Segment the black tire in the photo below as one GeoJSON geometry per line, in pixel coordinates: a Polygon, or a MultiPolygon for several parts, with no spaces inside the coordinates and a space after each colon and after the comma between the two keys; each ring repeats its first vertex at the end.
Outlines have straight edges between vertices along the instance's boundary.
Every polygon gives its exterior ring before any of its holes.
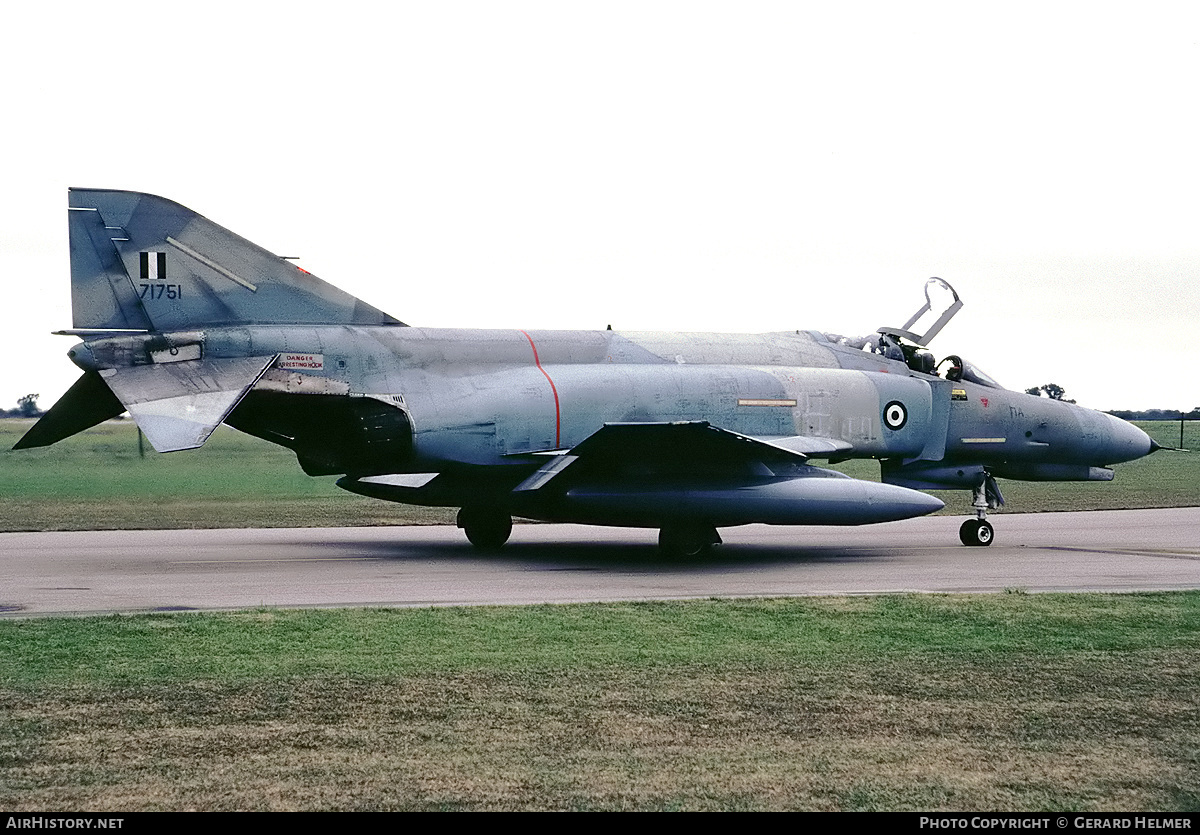
{"type": "Polygon", "coordinates": [[[994,538],[994,530],[991,524],[985,520],[969,519],[959,529],[960,540],[964,545],[980,547],[990,546],[994,538]]]}
{"type": "Polygon", "coordinates": [[[493,551],[500,549],[507,541],[512,532],[512,518],[502,511],[491,508],[462,508],[457,516],[457,526],[463,529],[470,543],[478,550],[493,551]]]}
{"type": "Polygon", "coordinates": [[[669,559],[695,559],[709,554],[713,546],[720,543],[721,540],[714,527],[702,525],[676,525],[664,527],[660,531],[658,543],[661,555],[669,559]]]}

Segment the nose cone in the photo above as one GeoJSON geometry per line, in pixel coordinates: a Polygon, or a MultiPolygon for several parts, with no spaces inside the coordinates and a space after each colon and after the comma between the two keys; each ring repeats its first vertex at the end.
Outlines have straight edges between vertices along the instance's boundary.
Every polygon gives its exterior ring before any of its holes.
{"type": "Polygon", "coordinates": [[[1107,422],[1106,438],[1103,445],[1103,464],[1113,464],[1136,460],[1159,448],[1143,430],[1121,419],[1106,414],[1107,422]]]}

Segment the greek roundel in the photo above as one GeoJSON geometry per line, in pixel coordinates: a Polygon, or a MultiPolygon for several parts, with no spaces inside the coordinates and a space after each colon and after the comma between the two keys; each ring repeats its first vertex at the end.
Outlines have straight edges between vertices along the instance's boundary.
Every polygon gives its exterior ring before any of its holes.
{"type": "Polygon", "coordinates": [[[905,406],[900,401],[891,401],[885,407],[883,413],[883,419],[886,426],[893,430],[899,430],[906,424],[908,416],[905,406]]]}

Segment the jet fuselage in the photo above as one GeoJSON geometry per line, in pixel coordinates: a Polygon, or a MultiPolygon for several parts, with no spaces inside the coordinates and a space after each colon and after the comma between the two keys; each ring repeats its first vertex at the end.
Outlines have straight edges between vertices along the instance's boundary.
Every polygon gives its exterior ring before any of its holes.
{"type": "Polygon", "coordinates": [[[606,424],[705,420],[730,431],[757,438],[801,437],[841,442],[847,447],[811,452],[815,457],[897,459],[981,465],[1039,479],[1089,480],[1087,470],[1138,458],[1150,451],[1150,439],[1139,429],[1110,415],[1060,401],[912,371],[903,362],[840,345],[813,331],[753,334],[433,329],[391,326],[247,326],[157,335],[118,337],[79,344],[71,358],[86,371],[147,362],[156,344],[199,345],[206,359],[278,355],[276,366],[248,397],[275,390],[297,411],[314,395],[372,398],[403,411],[411,428],[411,443],[403,460],[378,461],[375,468],[385,472],[418,472],[453,464],[490,465],[513,463],[516,456],[572,448],[606,424]]]}

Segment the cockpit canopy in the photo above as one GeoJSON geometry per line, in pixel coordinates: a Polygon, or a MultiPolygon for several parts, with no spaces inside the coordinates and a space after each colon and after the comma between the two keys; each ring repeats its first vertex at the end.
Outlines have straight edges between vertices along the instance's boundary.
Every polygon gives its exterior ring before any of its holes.
{"type": "Polygon", "coordinates": [[[933,355],[929,351],[911,346],[902,343],[900,346],[906,363],[913,371],[942,377],[953,382],[965,381],[990,388],[1003,389],[1006,388],[977,366],[956,355],[948,355],[934,365],[933,355]]]}
{"type": "Polygon", "coordinates": [[[879,355],[891,360],[905,363],[913,372],[941,377],[953,382],[965,381],[990,388],[1001,389],[1005,388],[978,367],[955,355],[947,355],[939,363],[927,348],[930,341],[962,307],[963,303],[952,286],[941,278],[933,277],[925,283],[925,303],[901,328],[881,327],[878,332],[864,337],[849,337],[828,333],[823,336],[833,343],[879,355]]]}
{"type": "Polygon", "coordinates": [[[990,388],[1001,389],[1005,387],[977,366],[956,355],[948,355],[938,362],[931,352],[922,346],[912,344],[890,333],[878,333],[863,337],[846,337],[831,333],[823,335],[831,342],[885,357],[891,360],[903,362],[914,372],[940,377],[956,382],[962,380],[990,388]]]}

